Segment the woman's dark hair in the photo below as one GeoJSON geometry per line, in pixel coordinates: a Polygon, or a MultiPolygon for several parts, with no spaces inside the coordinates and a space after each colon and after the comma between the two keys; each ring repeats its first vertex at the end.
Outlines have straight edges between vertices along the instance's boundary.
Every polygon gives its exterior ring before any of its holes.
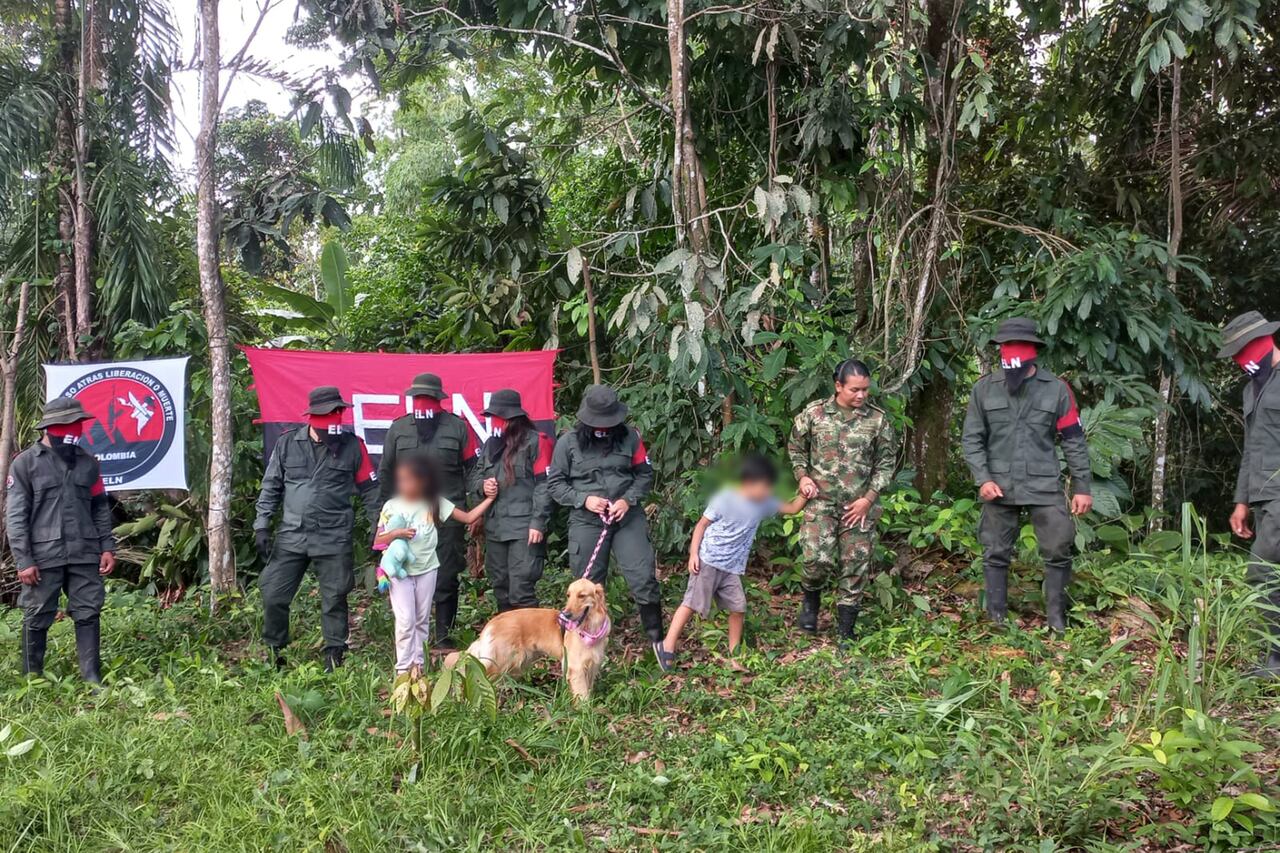
{"type": "Polygon", "coordinates": [[[510,486],[515,480],[514,461],[516,453],[526,444],[528,434],[534,430],[533,422],[526,416],[519,416],[508,420],[503,436],[501,456],[503,476],[502,486],[510,486]]]}
{"type": "Polygon", "coordinates": [[[760,454],[753,453],[744,457],[741,463],[739,473],[739,481],[743,483],[765,482],[771,485],[776,485],[778,478],[777,468],[769,458],[760,454]]]}
{"type": "Polygon", "coordinates": [[[439,518],[439,503],[440,497],[439,478],[436,466],[431,458],[420,454],[411,454],[398,461],[397,469],[408,469],[411,475],[417,480],[421,487],[424,502],[433,520],[437,523],[443,520],[439,518]]]}
{"type": "Polygon", "coordinates": [[[849,358],[842,362],[833,372],[833,379],[837,384],[844,385],[854,376],[870,378],[871,374],[869,367],[861,360],[854,358],[849,358]]]}
{"type": "MultiPolygon", "coordinates": [[[[575,433],[579,447],[589,447],[595,440],[594,433],[596,428],[580,422],[575,429],[575,433]]],[[[628,428],[625,423],[609,428],[609,451],[617,450],[625,439],[628,433],[628,428]]]]}

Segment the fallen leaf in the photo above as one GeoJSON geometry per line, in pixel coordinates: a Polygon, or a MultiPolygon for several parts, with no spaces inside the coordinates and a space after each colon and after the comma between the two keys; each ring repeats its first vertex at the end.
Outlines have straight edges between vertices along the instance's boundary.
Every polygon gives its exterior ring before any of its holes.
{"type": "Polygon", "coordinates": [[[275,697],[283,715],[286,733],[288,735],[299,735],[305,739],[307,735],[307,731],[305,726],[293,711],[287,703],[281,693],[276,692],[275,697]]]}

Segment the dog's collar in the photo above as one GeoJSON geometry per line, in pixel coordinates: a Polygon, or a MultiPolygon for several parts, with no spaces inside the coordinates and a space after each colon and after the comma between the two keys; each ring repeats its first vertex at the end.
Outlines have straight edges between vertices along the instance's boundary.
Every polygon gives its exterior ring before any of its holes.
{"type": "Polygon", "coordinates": [[[588,631],[581,626],[590,611],[587,607],[576,621],[567,611],[561,611],[558,615],[557,621],[564,631],[576,633],[585,645],[592,646],[609,632],[611,625],[607,613],[602,623],[595,631],[588,631]]]}

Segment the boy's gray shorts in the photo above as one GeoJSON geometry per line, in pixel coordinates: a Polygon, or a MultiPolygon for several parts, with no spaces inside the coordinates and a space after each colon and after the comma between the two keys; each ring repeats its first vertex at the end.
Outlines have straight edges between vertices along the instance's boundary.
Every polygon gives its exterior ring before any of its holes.
{"type": "Polygon", "coordinates": [[[699,573],[690,575],[686,592],[682,604],[692,609],[702,617],[708,616],[713,601],[723,610],[733,613],[744,613],[746,608],[746,598],[741,575],[722,570],[704,563],[701,567],[699,573]]]}

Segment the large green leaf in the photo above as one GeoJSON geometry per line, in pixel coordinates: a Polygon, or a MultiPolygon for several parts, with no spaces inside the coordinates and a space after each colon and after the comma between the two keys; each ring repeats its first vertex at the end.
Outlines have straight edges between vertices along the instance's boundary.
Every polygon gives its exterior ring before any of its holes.
{"type": "Polygon", "coordinates": [[[337,241],[329,241],[323,247],[320,260],[320,274],[325,289],[326,301],[336,317],[341,318],[352,307],[353,297],[347,277],[348,262],[344,249],[337,241]]]}

